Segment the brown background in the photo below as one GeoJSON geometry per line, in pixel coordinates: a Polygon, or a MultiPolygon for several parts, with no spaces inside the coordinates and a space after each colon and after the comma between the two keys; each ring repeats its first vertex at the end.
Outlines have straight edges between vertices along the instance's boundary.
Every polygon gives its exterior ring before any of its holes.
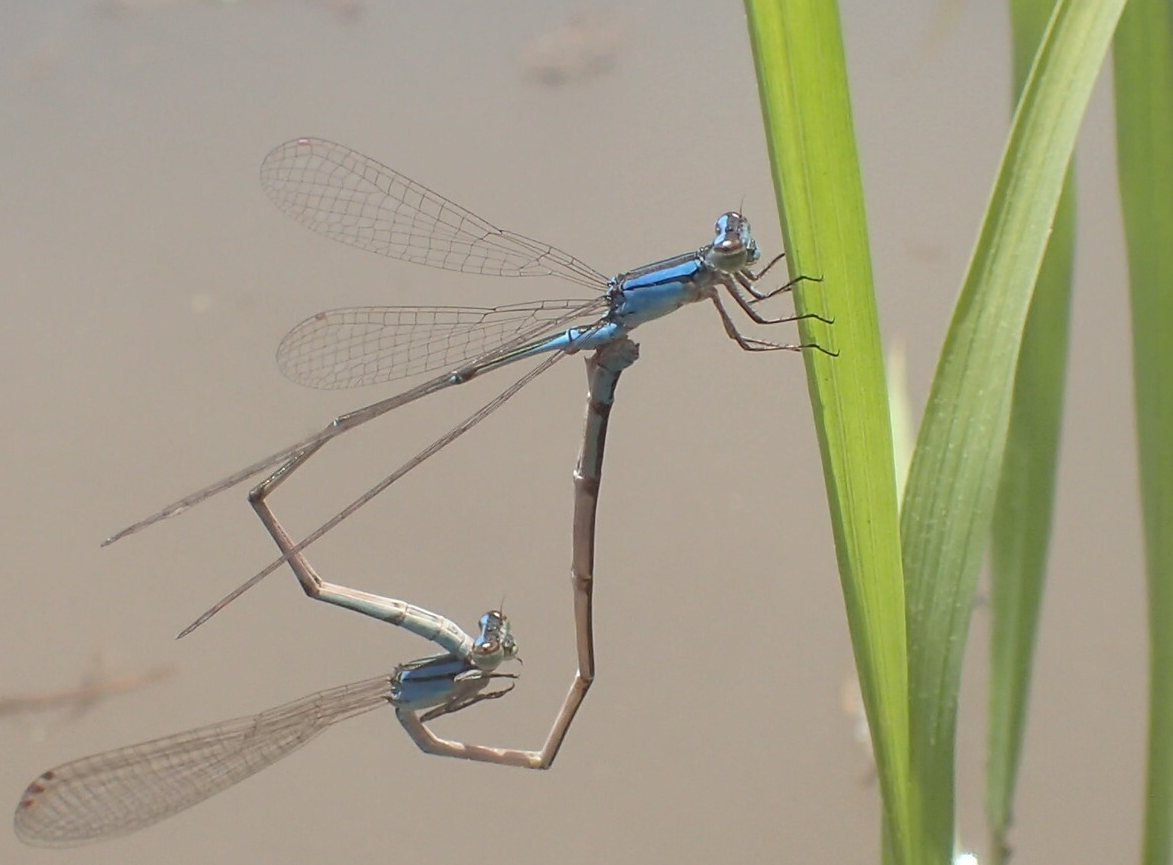
{"type": "MultiPolygon", "coordinates": [[[[330,685],[370,676],[429,650],[418,638],[307,602],[283,572],[182,643],[170,638],[202,609],[271,558],[274,549],[237,491],[106,551],[97,545],[110,531],[388,391],[313,393],[282,380],[271,359],[284,330],[318,309],[361,303],[496,304],[564,290],[555,284],[493,282],[394,263],[319,239],[279,214],[258,189],[257,166],[270,147],[299,134],[326,135],[395,166],[497,222],[562,246],[608,272],[703,244],[716,213],[742,204],[767,251],[780,242],[740,4],[657,2],[624,12],[615,70],[555,89],[527,79],[516,55],[526,41],[565,22],[569,4],[372,3],[351,22],[314,3],[268,3],[6,4],[0,14],[0,253],[5,313],[0,317],[3,597],[0,615],[0,695],[69,687],[102,655],[111,676],[173,662],[176,676],[75,718],[62,713],[0,719],[0,798],[12,805],[33,775],[66,759],[260,709],[330,685]]],[[[0,861],[14,863],[454,862],[481,856],[526,863],[775,861],[852,863],[876,860],[877,798],[839,697],[851,660],[800,359],[743,355],[725,338],[711,309],[696,307],[639,332],[644,358],[624,380],[613,422],[599,530],[597,613],[600,679],[553,772],[534,774],[420,756],[385,711],[352,721],[279,766],[160,826],[96,848],[37,853],[0,831],[0,861]]],[[[1024,861],[1127,861],[1136,855],[1142,782],[1145,640],[1123,259],[1115,184],[1110,85],[1100,81],[1079,150],[1080,220],[1071,374],[1052,561],[1014,840],[1024,861]]],[[[580,361],[571,359],[313,550],[327,577],[441,610],[467,625],[504,595],[526,658],[523,683],[509,699],[452,719],[445,732],[518,747],[538,744],[573,672],[568,573],[572,459],[578,446],[584,381],[580,361]]],[[[1008,25],[1003,4],[844,3],[843,13],[883,325],[889,345],[907,345],[913,401],[920,406],[997,164],[1009,118],[1008,25]]],[[[335,445],[278,500],[278,511],[304,532],[507,382],[508,373],[422,403],[335,445]]],[[[977,612],[967,674],[959,757],[962,840],[983,847],[982,784],[987,613],[977,612]]]]}

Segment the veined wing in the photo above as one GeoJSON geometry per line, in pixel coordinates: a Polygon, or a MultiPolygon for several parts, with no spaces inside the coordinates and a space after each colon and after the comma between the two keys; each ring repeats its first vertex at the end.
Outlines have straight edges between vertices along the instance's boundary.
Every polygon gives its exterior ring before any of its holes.
{"type": "Polygon", "coordinates": [[[391,676],[384,676],[327,690],[249,717],[231,720],[76,760],[42,774],[28,786],[14,814],[15,831],[25,842],[41,846],[68,846],[124,834],[144,827],[179,812],[260,771],[295,750],[338,721],[389,703],[391,676]]]}
{"type": "MultiPolygon", "coordinates": [[[[203,501],[282,463],[316,449],[347,430],[390,411],[459,383],[446,373],[419,384],[403,392],[340,416],[320,431],[284,448],[170,504],[164,508],[118,531],[103,541],[102,546],[107,546],[160,521],[174,516],[203,501]]],[[[547,369],[562,356],[563,352],[554,352],[544,361],[533,368],[496,398],[456,427],[460,434],[468,430],[513,394],[523,385],[547,369]]],[[[536,333],[543,331],[557,333],[559,324],[567,326],[593,307],[579,307],[552,321],[530,329],[536,333]]],[[[534,334],[523,332],[511,342],[488,351],[486,360],[504,358],[512,350],[526,344],[534,334]]],[[[226,599],[230,600],[285,561],[283,556],[226,599]]],[[[429,455],[451,440],[451,433],[427,449],[429,455]]],[[[188,632],[218,610],[218,605],[190,626],[188,632]]],[[[346,515],[345,511],[326,524],[330,527],[346,515]]],[[[408,469],[419,464],[418,458],[406,464],[408,469]]],[[[601,307],[606,305],[606,297],[600,297],[597,302],[601,307]]]]}
{"type": "Polygon", "coordinates": [[[504,346],[536,337],[546,330],[567,328],[574,319],[588,315],[593,322],[606,307],[606,299],[601,297],[588,301],[543,301],[492,308],[399,306],[393,307],[354,307],[321,312],[296,325],[283,339],[277,351],[277,364],[282,373],[293,382],[316,388],[340,389],[393,381],[428,372],[458,368],[504,346]]]}
{"type": "Polygon", "coordinates": [[[582,285],[603,289],[608,278],[576,258],[547,244],[501,229],[399,173],[344,146],[318,138],[300,138],[277,147],[262,161],[261,184],[279,208],[314,231],[342,242],[386,256],[454,271],[503,276],[558,276],[582,285]]]}

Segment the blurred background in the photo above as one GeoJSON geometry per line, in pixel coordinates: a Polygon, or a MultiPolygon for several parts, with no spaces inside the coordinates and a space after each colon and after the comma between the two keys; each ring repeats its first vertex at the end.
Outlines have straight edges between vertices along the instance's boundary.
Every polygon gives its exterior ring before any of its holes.
{"type": "MultiPolygon", "coordinates": [[[[277,374],[272,353],[287,328],[321,308],[382,303],[494,304],[576,293],[572,286],[460,276],[385,260],[317,237],[277,212],[258,186],[258,163],[272,147],[298,134],[330,137],[397,168],[503,226],[553,242],[609,274],[702,245],[717,213],[742,206],[768,255],[780,241],[741,4],[653,2],[615,6],[554,2],[73,2],[0,6],[0,247],[6,308],[0,317],[3,601],[0,605],[0,698],[19,698],[0,719],[0,799],[12,805],[37,773],[74,757],[261,710],[324,687],[375,675],[433,648],[414,636],[308,601],[283,570],[181,643],[171,638],[197,614],[272,558],[275,550],[238,489],[104,551],[97,544],[112,531],[394,389],[329,394],[295,387],[277,374]],[[83,695],[47,713],[26,699],[62,691],[83,695]]],[[[779,861],[860,863],[878,860],[877,792],[842,695],[852,663],[800,357],[742,354],[724,335],[712,308],[699,305],[639,331],[643,359],[623,379],[612,423],[600,515],[596,602],[599,679],[553,770],[544,774],[424,757],[384,710],[350,721],[268,771],[161,825],[97,847],[38,852],[0,830],[0,862],[322,863],[505,858],[516,863],[779,861]]],[[[1050,577],[1013,839],[1022,861],[1127,861],[1138,848],[1146,651],[1123,254],[1117,202],[1108,75],[1095,94],[1078,151],[1079,233],[1071,366],[1050,577]]],[[[521,748],[540,744],[575,670],[569,582],[571,471],[579,444],[585,383],[580,359],[569,359],[315,547],[311,557],[326,578],[442,611],[468,627],[504,597],[523,651],[525,675],[512,696],[444,721],[443,734],[521,748]]],[[[1005,4],[843,0],[842,9],[886,344],[903,344],[918,415],[1009,126],[1009,36],[1005,4]]],[[[507,371],[409,407],[332,445],[273,500],[296,534],[310,529],[508,383],[507,371]]],[[[971,637],[959,753],[961,842],[981,851],[987,614],[979,607],[971,637]]]]}

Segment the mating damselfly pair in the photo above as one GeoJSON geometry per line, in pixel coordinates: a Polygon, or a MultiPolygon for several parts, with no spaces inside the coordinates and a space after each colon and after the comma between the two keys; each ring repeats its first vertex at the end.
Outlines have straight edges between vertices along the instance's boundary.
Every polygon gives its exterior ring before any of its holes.
{"type": "Polygon", "coordinates": [[[292,329],[278,348],[278,367],[295,382],[338,389],[445,371],[413,388],[340,416],[322,430],[178,501],[108,538],[109,544],[260,474],[271,473],[249,493],[250,502],[279,546],[281,556],[198,618],[185,635],[267,574],[288,562],[308,595],[405,627],[438,643],[446,653],[400,666],[391,674],[306,698],[265,713],[90,757],[48,771],[30,785],[16,810],[17,831],[31,843],[70,844],[131,831],[186,808],[272,763],[336,721],[389,702],[416,744],[430,753],[537,768],[549,767],[594,676],[591,597],[595,514],[607,418],[619,374],[638,354],[627,335],[638,326],[701,299],[713,302],[727,335],[747,351],[826,349],[816,344],[780,344],[742,335],[721,298],[731,299],[755,324],[769,325],[821,315],[764,317],[756,305],[791,289],[797,280],[763,291],[756,286],[782,255],[755,271],[760,254],[746,218],[733,211],[718,217],[712,241],[698,249],[609,278],[561,250],[495,226],[402,175],[339,144],[303,137],[276,148],[262,163],[262,184],[277,205],[303,224],[328,237],[390,257],[461,272],[520,277],[555,276],[597,291],[591,299],[549,300],[496,307],[359,307],[319,313],[292,329]],[[305,558],[304,549],[399,478],[474,426],[562,357],[592,349],[586,432],[576,475],[573,568],[579,671],[541,751],[518,751],[440,740],[423,725],[428,720],[509,691],[490,687],[498,666],[516,653],[505,616],[495,611],[482,616],[480,636],[473,638],[448,619],[398,601],[323,582],[305,558]],[[270,508],[266,497],[332,438],[403,405],[515,361],[544,357],[514,384],[300,541],[293,542],[270,508]]]}

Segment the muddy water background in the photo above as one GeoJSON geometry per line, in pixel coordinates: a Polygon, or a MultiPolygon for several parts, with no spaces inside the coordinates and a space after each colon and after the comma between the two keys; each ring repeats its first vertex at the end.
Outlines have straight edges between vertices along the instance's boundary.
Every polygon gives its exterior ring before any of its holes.
{"type": "MultiPolygon", "coordinates": [[[[199,611],[272,557],[272,544],[236,491],[106,551],[97,545],[110,531],[385,392],[318,393],[286,383],[273,366],[273,348],[291,324],[324,307],[368,303],[490,304],[527,299],[559,287],[462,277],[383,260],[318,238],[278,213],[257,186],[257,164],[270,148],[294,135],[326,135],[393,165],[501,224],[552,241],[608,272],[702,244],[717,213],[742,204],[767,250],[780,242],[740,4],[648,2],[623,13],[613,69],[553,86],[529,78],[517,55],[530,40],[565,23],[572,7],[556,2],[368,4],[352,18],[320,3],[270,3],[6,4],[0,11],[0,234],[4,311],[0,318],[3,595],[0,622],[0,695],[60,689],[78,683],[99,653],[110,676],[174,663],[175,676],[74,717],[64,712],[0,719],[0,799],[12,805],[35,773],[73,757],[265,708],[320,688],[373,675],[428,650],[417,638],[308,602],[282,572],[182,643],[171,637],[199,611]]],[[[452,861],[499,855],[520,863],[775,861],[860,862],[876,860],[877,799],[839,698],[850,655],[801,363],[795,356],[745,356],[726,340],[711,309],[695,308],[639,332],[644,358],[624,379],[613,420],[599,528],[597,616],[600,680],[552,773],[525,773],[420,756],[385,711],[349,722],[282,764],[163,825],[99,847],[39,853],[0,831],[0,862],[151,863],[452,861]]],[[[1078,153],[1081,208],[1072,362],[1051,573],[1014,840],[1024,861],[1127,861],[1136,851],[1142,778],[1144,631],[1124,284],[1107,80],[1100,83],[1078,153]]],[[[452,719],[443,732],[518,747],[539,743],[574,670],[568,581],[571,470],[581,429],[582,362],[571,358],[312,551],[326,577],[444,611],[467,625],[505,596],[527,663],[511,698],[452,719]]],[[[843,10],[883,325],[908,348],[912,397],[921,404],[1008,125],[1008,24],[1000,4],[969,3],[951,18],[930,0],[890,6],[846,1],[843,10]]],[[[277,511],[304,532],[506,383],[502,376],[418,404],[331,447],[278,498],[277,511]]],[[[960,818],[967,842],[980,844],[987,615],[976,614],[963,705],[960,818]]]]}

